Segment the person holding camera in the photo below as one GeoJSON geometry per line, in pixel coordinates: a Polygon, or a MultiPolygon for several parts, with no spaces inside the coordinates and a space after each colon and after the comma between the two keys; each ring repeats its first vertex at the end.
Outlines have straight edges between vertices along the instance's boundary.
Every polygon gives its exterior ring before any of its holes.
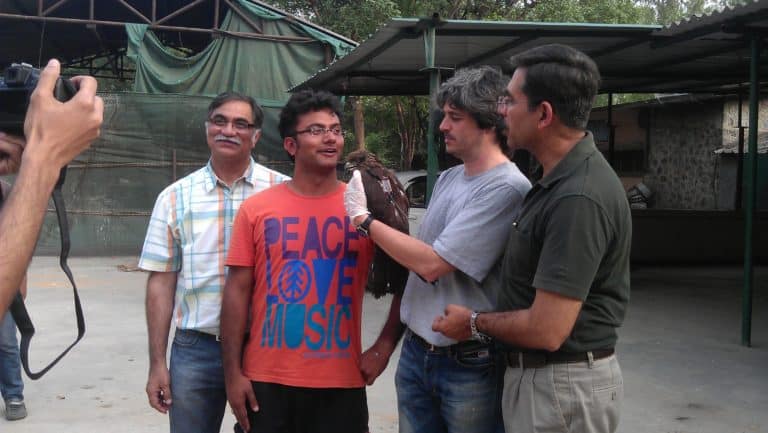
{"type": "Polygon", "coordinates": [[[47,207],[49,198],[59,177],[60,170],[98,138],[103,117],[103,100],[96,95],[97,83],[93,77],[80,76],[70,79],[79,90],[68,102],[60,102],[54,96],[54,88],[60,73],[60,63],[53,58],[41,72],[36,88],[32,93],[24,124],[25,139],[0,132],[0,176],[18,173],[13,188],[0,212],[0,315],[4,314],[21,286],[35,246],[47,207]]]}
{"type": "MultiPolygon", "coordinates": [[[[12,421],[23,419],[27,416],[27,412],[23,397],[24,385],[21,373],[21,364],[18,339],[16,333],[16,324],[9,311],[4,314],[0,314],[0,390],[5,406],[5,416],[7,420],[12,421]]],[[[0,180],[0,199],[6,197],[10,191],[11,186],[7,182],[0,180]]],[[[23,298],[26,298],[26,276],[22,281],[19,290],[23,298]]]]}
{"type": "Polygon", "coordinates": [[[159,194],[148,227],[139,267],[150,272],[147,284],[146,305],[149,345],[150,367],[146,389],[150,406],[162,413],[169,413],[170,432],[219,432],[226,404],[219,329],[222,291],[226,277],[225,262],[233,219],[243,201],[254,193],[287,180],[286,176],[255,163],[250,154],[260,137],[263,113],[253,98],[235,93],[224,93],[217,96],[209,106],[205,125],[206,137],[211,156],[207,165],[170,185],[159,194]],[[165,361],[172,316],[176,326],[169,367],[165,361]]]}

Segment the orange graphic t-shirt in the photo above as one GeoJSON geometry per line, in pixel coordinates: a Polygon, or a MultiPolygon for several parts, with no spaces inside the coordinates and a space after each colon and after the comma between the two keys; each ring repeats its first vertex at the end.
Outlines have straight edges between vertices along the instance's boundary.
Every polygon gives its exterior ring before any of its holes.
{"type": "Polygon", "coordinates": [[[254,267],[254,285],[251,303],[252,320],[249,340],[245,348],[242,372],[252,380],[300,387],[323,388],[352,388],[365,386],[360,370],[362,301],[374,244],[358,233],[346,215],[343,202],[344,183],[331,194],[319,197],[300,196],[282,184],[252,196],[242,204],[235,219],[226,265],[254,267]]]}

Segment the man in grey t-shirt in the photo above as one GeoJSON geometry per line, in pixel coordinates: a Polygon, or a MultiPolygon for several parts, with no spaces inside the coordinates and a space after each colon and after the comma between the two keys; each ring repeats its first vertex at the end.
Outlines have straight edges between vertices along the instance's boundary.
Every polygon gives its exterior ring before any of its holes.
{"type": "Polygon", "coordinates": [[[400,337],[406,334],[396,376],[400,432],[490,432],[498,430],[501,424],[499,398],[501,378],[492,347],[484,338],[461,343],[430,330],[433,318],[442,313],[447,305],[457,303],[470,306],[477,311],[495,311],[498,286],[499,258],[505,246],[512,220],[531,184],[505,155],[504,126],[496,110],[497,98],[503,93],[506,80],[498,71],[489,67],[460,70],[440,88],[435,102],[445,114],[439,130],[444,134],[447,152],[462,160],[463,164],[445,171],[438,181],[417,238],[405,235],[372,218],[368,211],[359,175],[353,176],[345,197],[347,211],[356,226],[360,227],[390,256],[411,270],[404,294],[393,298],[388,321],[374,345],[363,354],[360,367],[369,385],[383,371],[400,337]]]}
{"type": "Polygon", "coordinates": [[[502,409],[506,431],[533,433],[554,432],[613,433],[618,429],[623,391],[622,372],[613,349],[617,340],[616,329],[622,324],[629,301],[630,285],[631,214],[622,183],[595,145],[593,135],[585,130],[592,103],[599,89],[600,75],[596,63],[585,54],[568,46],[554,44],[540,46],[515,55],[509,60],[514,73],[498,106],[508,126],[508,144],[514,148],[527,149],[541,164],[543,175],[526,197],[519,215],[514,220],[502,264],[502,289],[497,312],[478,314],[471,308],[451,304],[434,322],[434,330],[463,341],[480,332],[493,336],[504,346],[508,367],[505,374],[502,409]]]}

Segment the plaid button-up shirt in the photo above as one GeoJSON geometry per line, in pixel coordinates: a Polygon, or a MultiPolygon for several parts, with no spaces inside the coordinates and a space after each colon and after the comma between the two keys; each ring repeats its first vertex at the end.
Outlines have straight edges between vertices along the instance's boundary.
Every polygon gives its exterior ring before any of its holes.
{"type": "Polygon", "coordinates": [[[226,277],[225,262],[233,220],[242,202],[253,194],[289,179],[285,175],[257,164],[252,159],[250,166],[241,178],[228,187],[216,177],[210,162],[204,167],[175,182],[163,190],[157,198],[149,224],[139,264],[140,268],[150,271],[178,273],[176,290],[174,315],[177,328],[194,330],[219,335],[221,296],[226,277]]]}

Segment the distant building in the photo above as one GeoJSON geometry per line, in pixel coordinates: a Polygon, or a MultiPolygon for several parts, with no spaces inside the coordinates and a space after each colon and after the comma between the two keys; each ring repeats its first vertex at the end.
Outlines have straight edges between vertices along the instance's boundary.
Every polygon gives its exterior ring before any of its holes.
{"type": "MultiPolygon", "coordinates": [[[[723,210],[736,208],[739,127],[738,118],[738,98],[734,96],[704,95],[685,95],[661,96],[651,100],[612,106],[612,119],[615,137],[614,166],[627,188],[641,181],[654,193],[649,207],[660,209],[723,210]]],[[[768,99],[763,99],[760,104],[758,151],[758,209],[768,209],[768,99]]],[[[595,136],[599,148],[608,158],[608,107],[593,109],[589,125],[595,136]]],[[[744,98],[741,123],[744,131],[744,150],[746,154],[748,131],[748,101],[744,98]]]]}

